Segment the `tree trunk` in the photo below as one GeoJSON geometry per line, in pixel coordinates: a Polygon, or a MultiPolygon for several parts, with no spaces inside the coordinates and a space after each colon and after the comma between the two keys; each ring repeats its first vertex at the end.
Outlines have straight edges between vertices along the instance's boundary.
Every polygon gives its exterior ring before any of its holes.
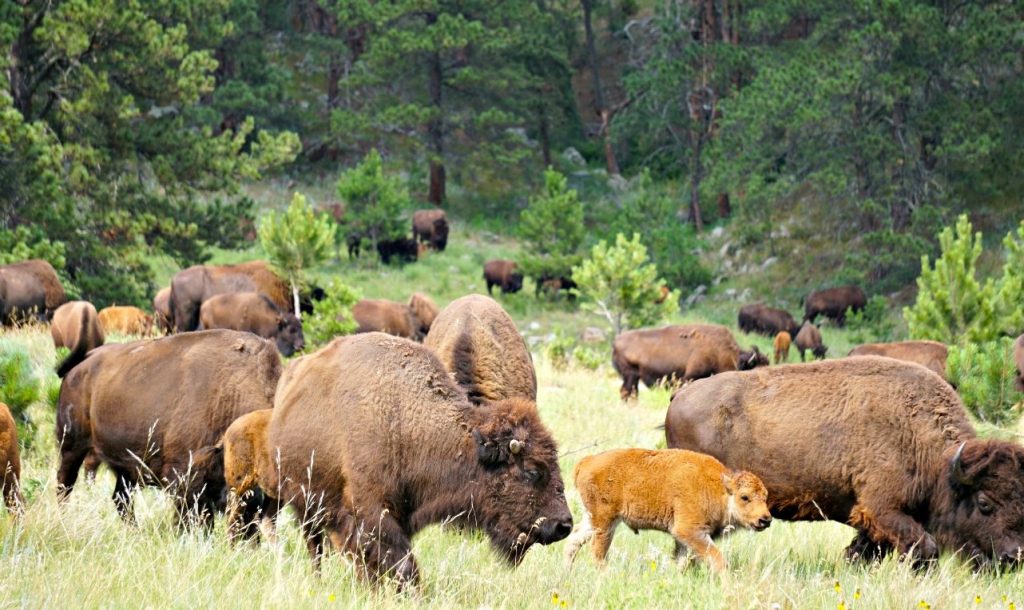
{"type": "MultiPolygon", "coordinates": [[[[428,121],[428,136],[430,148],[429,186],[428,201],[435,206],[441,207],[446,199],[446,175],[443,156],[443,138],[444,134],[443,115],[443,101],[442,92],[443,76],[440,52],[433,51],[428,55],[429,102],[434,111],[434,116],[428,121]]],[[[438,14],[428,13],[426,20],[428,27],[436,24],[438,14]]]]}
{"type": "Polygon", "coordinates": [[[608,108],[601,83],[599,63],[596,48],[596,41],[593,28],[593,12],[594,0],[581,0],[581,5],[583,10],[587,57],[592,74],[595,112],[601,121],[601,127],[598,133],[603,136],[607,170],[610,176],[621,173],[616,159],[610,128],[610,122],[612,115],[608,108]]]}
{"type": "Polygon", "coordinates": [[[290,282],[292,290],[294,315],[301,320],[301,313],[299,299],[299,293],[296,282],[293,278],[290,278],[290,282]]]}
{"type": "Polygon", "coordinates": [[[545,168],[552,166],[553,163],[551,153],[550,128],[547,112],[542,103],[538,109],[538,127],[539,135],[542,151],[543,160],[545,168]]]}

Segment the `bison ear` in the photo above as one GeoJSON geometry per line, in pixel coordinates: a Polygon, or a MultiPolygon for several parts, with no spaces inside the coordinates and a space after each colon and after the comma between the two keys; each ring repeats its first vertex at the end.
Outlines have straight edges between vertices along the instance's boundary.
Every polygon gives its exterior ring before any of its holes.
{"type": "Polygon", "coordinates": [[[277,325],[278,329],[284,329],[287,324],[287,322],[284,316],[278,316],[277,325]]]}
{"type": "Polygon", "coordinates": [[[474,429],[472,433],[477,446],[478,458],[481,463],[487,465],[494,465],[499,463],[501,455],[499,444],[496,442],[483,436],[483,435],[478,429],[474,429]]]}
{"type": "Polygon", "coordinates": [[[734,477],[735,473],[730,472],[726,472],[722,474],[722,482],[726,490],[729,495],[733,495],[735,491],[735,479],[734,477]]]}

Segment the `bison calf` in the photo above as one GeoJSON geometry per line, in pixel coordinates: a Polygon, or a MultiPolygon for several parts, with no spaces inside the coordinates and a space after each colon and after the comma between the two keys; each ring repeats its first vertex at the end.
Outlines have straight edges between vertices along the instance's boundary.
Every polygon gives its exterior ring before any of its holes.
{"type": "Polygon", "coordinates": [[[791,348],[791,336],[789,332],[783,331],[777,334],[773,342],[774,352],[774,364],[777,364],[788,361],[790,346],[791,348]]]}
{"type": "Polygon", "coordinates": [[[20,513],[23,503],[19,489],[19,481],[21,469],[16,426],[8,406],[0,401],[0,492],[8,509],[16,514],[20,513]]]}
{"type": "Polygon", "coordinates": [[[730,471],[712,456],[685,450],[669,450],[619,449],[583,458],[574,471],[575,484],[585,506],[584,519],[567,540],[566,557],[570,564],[580,548],[593,538],[593,554],[599,564],[603,564],[617,524],[621,521],[633,530],[652,529],[670,533],[676,541],[676,557],[682,559],[685,546],[720,573],[727,563],[712,541],[737,525],[761,531],[773,521],[767,505],[767,489],[756,475],[745,471],[730,471]]]}
{"type": "Polygon", "coordinates": [[[814,358],[824,359],[828,347],[823,344],[821,332],[811,322],[805,322],[796,336],[795,343],[800,355],[801,361],[805,361],[805,352],[809,350],[812,352],[814,358]]]}
{"type": "Polygon", "coordinates": [[[130,306],[110,306],[99,311],[98,315],[99,321],[105,333],[115,332],[125,335],[134,335],[145,336],[150,334],[153,326],[153,317],[138,307],[130,306]]]}
{"type": "Polygon", "coordinates": [[[224,477],[229,494],[227,521],[229,536],[233,542],[237,535],[247,539],[258,537],[258,521],[260,517],[271,527],[278,510],[277,492],[278,484],[277,468],[274,457],[267,448],[267,428],[272,415],[272,409],[261,409],[246,414],[236,419],[225,432],[222,441],[224,477]]]}

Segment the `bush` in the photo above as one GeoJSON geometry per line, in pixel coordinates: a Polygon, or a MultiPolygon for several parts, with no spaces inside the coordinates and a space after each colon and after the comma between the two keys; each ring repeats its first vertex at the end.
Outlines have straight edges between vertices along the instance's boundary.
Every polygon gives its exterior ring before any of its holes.
{"type": "Polygon", "coordinates": [[[522,262],[523,272],[539,281],[543,278],[568,276],[573,266],[580,262],[579,250],[582,245],[585,234],[583,206],[579,200],[577,191],[568,188],[565,176],[550,168],[545,173],[545,191],[539,196],[530,198],[529,205],[521,214],[519,233],[522,238],[525,252],[522,262]]]}
{"type": "Polygon", "coordinates": [[[15,418],[24,420],[26,410],[30,404],[40,399],[41,390],[40,381],[33,370],[29,353],[25,347],[17,343],[4,339],[0,344],[0,401],[7,404],[15,418]]]}
{"type": "Polygon", "coordinates": [[[571,336],[560,330],[556,330],[554,338],[545,344],[544,349],[544,354],[546,358],[556,370],[563,370],[567,368],[573,351],[575,346],[575,339],[571,336]]]}
{"type": "Polygon", "coordinates": [[[371,247],[376,252],[377,242],[399,239],[407,236],[409,232],[408,225],[402,217],[402,211],[411,206],[411,199],[400,178],[385,173],[382,157],[376,149],[372,149],[360,164],[344,172],[339,179],[336,190],[346,206],[344,228],[347,236],[356,235],[361,240],[369,240],[371,247]]]}
{"type": "Polygon", "coordinates": [[[1013,358],[1013,339],[1005,337],[998,340],[981,344],[969,343],[962,346],[950,345],[947,362],[947,378],[957,389],[968,411],[981,420],[1001,426],[1019,417],[1019,411],[1013,407],[1019,396],[1014,386],[1014,379],[1016,370],[1013,358]]]}
{"type": "Polygon", "coordinates": [[[301,193],[295,192],[287,210],[281,214],[271,211],[262,218],[258,227],[260,242],[275,269],[284,275],[291,287],[296,315],[301,316],[299,305],[299,287],[304,281],[304,276],[307,270],[328,260],[333,252],[336,227],[326,214],[315,212],[301,193]]]}
{"type": "Polygon", "coordinates": [[[855,312],[849,307],[845,315],[845,322],[850,342],[856,344],[892,341],[895,321],[890,314],[886,297],[879,295],[875,295],[869,299],[864,309],[855,312]]]}
{"type": "Polygon", "coordinates": [[[578,346],[573,352],[573,357],[575,361],[585,368],[592,371],[597,369],[611,360],[610,354],[607,349],[603,350],[585,346],[578,346]]]}
{"type": "Polygon", "coordinates": [[[325,289],[325,297],[319,301],[314,301],[314,312],[303,321],[303,330],[305,338],[310,345],[318,347],[324,345],[337,336],[348,335],[355,331],[357,325],[352,315],[352,306],[361,298],[356,290],[336,280],[332,280],[325,289]]]}

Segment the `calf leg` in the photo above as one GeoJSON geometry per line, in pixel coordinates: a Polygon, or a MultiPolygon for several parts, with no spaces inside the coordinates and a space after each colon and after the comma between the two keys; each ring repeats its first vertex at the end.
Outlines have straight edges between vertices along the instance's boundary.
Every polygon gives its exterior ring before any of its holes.
{"type": "Polygon", "coordinates": [[[592,547],[593,556],[598,565],[603,567],[606,563],[606,557],[611,543],[613,539],[615,530],[618,524],[619,520],[616,518],[611,520],[599,519],[595,519],[592,547]]]}
{"type": "Polygon", "coordinates": [[[594,537],[595,531],[590,521],[589,512],[585,510],[583,519],[566,540],[565,553],[566,565],[571,566],[579,550],[594,537]]]}
{"type": "MultiPolygon", "coordinates": [[[[726,568],[726,563],[720,551],[714,544],[709,534],[704,531],[696,531],[677,521],[673,527],[671,533],[677,542],[689,548],[696,556],[705,561],[717,572],[723,572],[726,568]]],[[[677,547],[677,558],[678,556],[678,545],[677,547]]]]}

